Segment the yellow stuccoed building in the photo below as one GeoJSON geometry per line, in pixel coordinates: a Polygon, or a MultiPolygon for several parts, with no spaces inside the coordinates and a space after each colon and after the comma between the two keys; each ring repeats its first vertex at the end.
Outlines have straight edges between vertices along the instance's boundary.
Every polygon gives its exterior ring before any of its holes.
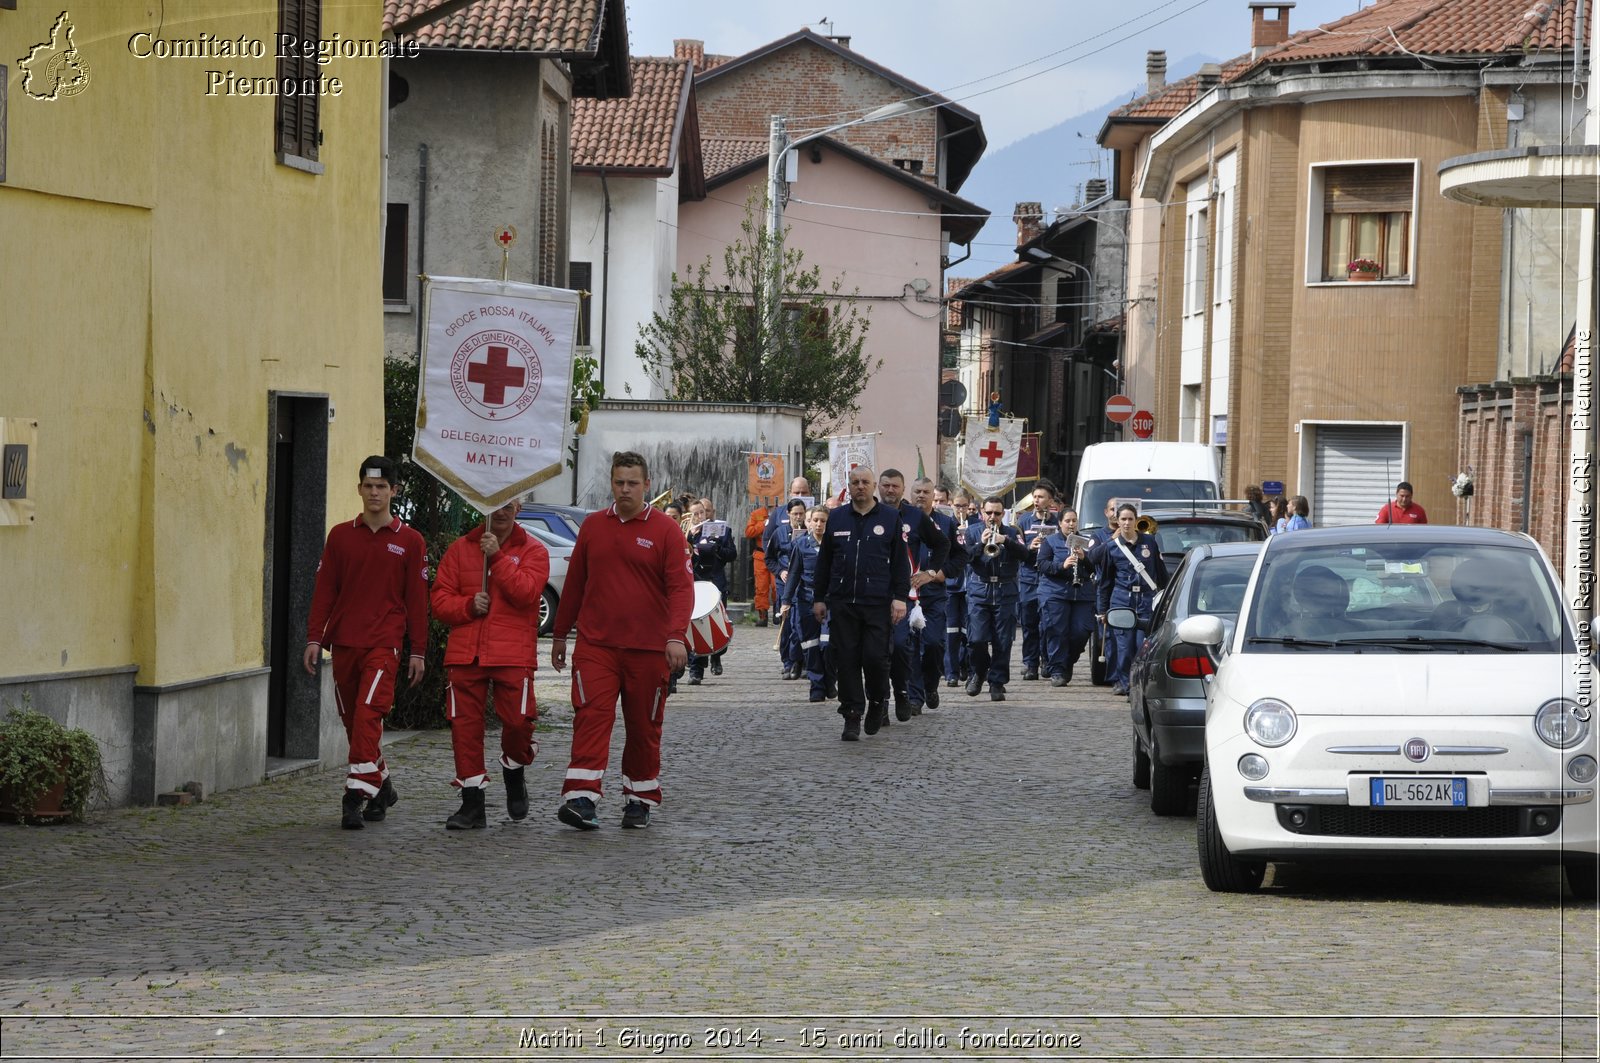
{"type": "Polygon", "coordinates": [[[214,791],[259,782],[273,765],[344,758],[336,721],[324,720],[318,684],[297,667],[312,577],[328,523],[357,512],[357,463],[383,445],[381,264],[384,94],[388,71],[380,2],[86,2],[64,8],[26,2],[0,19],[0,438],[13,445],[0,526],[0,710],[25,702],[100,739],[115,803],[140,803],[193,780],[214,791]],[[325,46],[327,63],[293,45],[296,23],[325,46]]]}

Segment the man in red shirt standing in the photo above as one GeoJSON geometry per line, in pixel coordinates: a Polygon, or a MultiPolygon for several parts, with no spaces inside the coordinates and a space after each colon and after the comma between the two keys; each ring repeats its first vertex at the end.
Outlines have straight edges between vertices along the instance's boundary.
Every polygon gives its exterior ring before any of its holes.
{"type": "Polygon", "coordinates": [[[538,713],[533,687],[541,597],[550,573],[547,547],[515,522],[521,499],[515,497],[449,547],[439,565],[432,593],[433,616],[452,628],[444,661],[449,671],[447,704],[456,774],[453,785],[461,790],[461,807],[446,820],[446,829],[481,829],[486,826],[485,795],[484,709],[489,687],[493,683],[495,710],[502,724],[500,759],[509,817],[521,821],[529,811],[524,771],[538,753],[534,732],[538,713]]]}
{"type": "Polygon", "coordinates": [[[580,640],[573,657],[572,701],[575,707],[571,755],[557,818],[583,831],[599,827],[595,804],[600,797],[619,696],[625,729],[621,787],[626,800],[622,827],[645,828],[662,795],[659,781],[660,743],[669,677],[684,670],[688,659],[685,636],[693,606],[693,578],[687,544],[680,525],[646,503],[651,486],[645,459],[635,452],[615,452],[610,473],[614,505],[587,516],[580,529],[552,630],[551,664],[559,672],[566,666],[567,636],[575,622],[580,640]]]}
{"type": "Polygon", "coordinates": [[[1394,500],[1381,507],[1374,524],[1427,524],[1428,520],[1423,507],[1413,502],[1413,488],[1411,483],[1403,481],[1397,484],[1394,500]]]}
{"type": "Polygon", "coordinates": [[[365,821],[381,821],[398,798],[381,751],[383,719],[392,708],[402,640],[410,636],[409,683],[419,682],[424,673],[428,618],[425,545],[422,536],[392,514],[397,469],[389,459],[374,454],[360,464],[358,490],[364,508],[355,520],[338,524],[329,532],[317,573],[302,664],[314,676],[324,647],[331,648],[337,707],[349,741],[348,770],[340,825],[346,829],[362,829],[365,821]]]}

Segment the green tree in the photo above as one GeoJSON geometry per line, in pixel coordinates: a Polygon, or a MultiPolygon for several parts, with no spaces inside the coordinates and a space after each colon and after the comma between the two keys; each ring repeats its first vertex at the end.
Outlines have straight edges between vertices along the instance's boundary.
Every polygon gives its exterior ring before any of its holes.
{"type": "Polygon", "coordinates": [[[871,359],[863,350],[870,319],[856,307],[859,289],[845,294],[841,279],[824,286],[819,266],[805,267],[802,252],[781,244],[765,232],[754,199],[747,205],[740,236],[724,250],[721,284],[713,279],[711,256],[695,268],[689,280],[674,274],[668,305],[641,328],[635,354],[669,397],[687,401],[787,403],[806,409],[808,432],[838,428],[859,409],[859,395],[883,361],[871,359]],[[773,256],[778,256],[782,311],[775,316],[763,311],[763,293],[773,256]]]}

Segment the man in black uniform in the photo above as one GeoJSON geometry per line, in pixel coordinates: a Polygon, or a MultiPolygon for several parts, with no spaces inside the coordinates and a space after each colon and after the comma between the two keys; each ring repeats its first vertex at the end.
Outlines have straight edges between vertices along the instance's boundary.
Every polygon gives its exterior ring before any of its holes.
{"type": "MultiPolygon", "coordinates": [[[[878,495],[883,504],[899,508],[899,528],[911,565],[910,588],[919,599],[935,580],[942,581],[950,546],[949,538],[941,527],[925,515],[919,505],[905,498],[904,475],[897,469],[885,469],[878,479],[878,495]],[[916,563],[925,547],[928,552],[927,563],[919,568],[916,563]]],[[[926,699],[921,672],[921,631],[911,631],[912,617],[896,622],[892,635],[890,678],[895,702],[895,718],[904,722],[919,712],[926,699]]],[[[939,624],[943,627],[942,592],[937,602],[933,602],[939,624]]],[[[925,608],[925,621],[930,614],[925,608]]]]}
{"type": "Polygon", "coordinates": [[[906,616],[910,577],[910,561],[901,536],[899,510],[879,503],[873,496],[874,471],[860,465],[849,472],[847,482],[850,504],[833,510],[828,517],[815,570],[815,618],[830,622],[830,643],[835,655],[841,714],[845,718],[842,740],[858,741],[865,710],[865,733],[874,735],[886,720],[889,685],[890,636],[893,625],[906,616]]]}

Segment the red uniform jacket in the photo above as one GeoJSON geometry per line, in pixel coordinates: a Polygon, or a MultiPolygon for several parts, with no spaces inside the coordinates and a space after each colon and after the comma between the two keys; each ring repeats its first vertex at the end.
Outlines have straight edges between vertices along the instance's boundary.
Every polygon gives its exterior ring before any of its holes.
{"type": "Polygon", "coordinates": [[[649,505],[629,521],[619,519],[614,506],[590,514],[583,523],[572,555],[552,634],[563,639],[575,624],[581,639],[590,644],[620,649],[663,651],[669,641],[683,642],[693,606],[693,580],[688,545],[680,525],[649,505]]]}
{"type": "Polygon", "coordinates": [[[324,646],[399,649],[408,632],[412,656],[425,654],[428,630],[428,590],[426,580],[426,549],[421,535],[397,518],[373,533],[358,515],[354,521],[337,525],[330,530],[317,572],[307,631],[307,641],[324,646]]]}
{"type": "Polygon", "coordinates": [[[550,574],[549,552],[541,541],[516,526],[491,561],[489,571],[490,610],[483,618],[471,615],[472,598],[483,588],[483,557],[480,546],[485,527],[481,525],[456,540],[446,552],[438,568],[432,593],[433,616],[452,628],[444,661],[447,666],[477,663],[483,666],[536,666],[540,600],[550,574]]]}

